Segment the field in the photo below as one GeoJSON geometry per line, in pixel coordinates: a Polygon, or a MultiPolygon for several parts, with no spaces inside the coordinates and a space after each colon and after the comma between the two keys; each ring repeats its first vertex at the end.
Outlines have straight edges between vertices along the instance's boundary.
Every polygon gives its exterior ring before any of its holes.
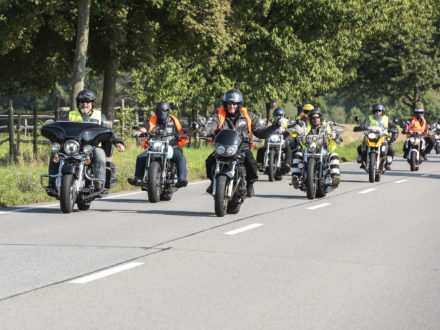
{"type": "MultiPolygon", "coordinates": [[[[40,174],[48,173],[48,168],[50,149],[48,145],[39,146],[39,156],[36,160],[32,155],[32,145],[28,144],[21,146],[22,153],[19,158],[19,165],[8,165],[9,146],[7,142],[0,146],[0,147],[0,207],[8,207],[38,202],[55,200],[54,198],[48,197],[45,192],[40,186],[40,174]]],[[[130,190],[134,187],[128,184],[127,178],[134,175],[135,164],[137,155],[144,150],[135,146],[133,140],[129,140],[127,148],[123,154],[115,151],[113,161],[117,167],[117,178],[118,182],[112,190],[112,192],[130,190]]],[[[184,151],[187,159],[188,179],[193,180],[205,179],[205,158],[214,150],[212,146],[198,148],[185,148],[184,151]]],[[[338,146],[337,151],[342,162],[355,160],[357,156],[356,148],[359,144],[363,136],[361,132],[357,133],[353,132],[353,125],[346,125],[343,135],[344,141],[342,145],[338,146]]],[[[401,134],[395,146],[397,153],[401,152],[404,138],[401,134]]]]}

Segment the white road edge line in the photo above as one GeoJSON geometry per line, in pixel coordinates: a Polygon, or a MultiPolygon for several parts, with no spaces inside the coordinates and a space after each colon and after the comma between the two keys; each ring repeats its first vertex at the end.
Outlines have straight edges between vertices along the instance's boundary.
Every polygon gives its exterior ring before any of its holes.
{"type": "Polygon", "coordinates": [[[264,224],[260,224],[256,223],[254,224],[253,224],[243,227],[224,233],[226,235],[234,235],[251,229],[256,228],[263,225],[264,224]]]}
{"type": "Polygon", "coordinates": [[[312,210],[324,207],[331,205],[331,203],[321,203],[323,204],[319,204],[311,207],[306,208],[312,210]]]}
{"type": "Polygon", "coordinates": [[[425,174],[421,175],[421,177],[426,177],[430,175],[431,174],[425,174]]]}
{"type": "Polygon", "coordinates": [[[69,283],[78,284],[84,284],[92,281],[98,279],[115,274],[116,273],[124,271],[144,264],[140,262],[132,262],[126,264],[108,269],[89,275],[70,281],[69,282],[69,283]]]}
{"type": "Polygon", "coordinates": [[[401,183],[408,181],[407,179],[403,179],[401,180],[396,181],[393,183],[398,183],[396,184],[401,183]]]}
{"type": "Polygon", "coordinates": [[[358,192],[360,194],[364,194],[377,190],[375,188],[371,188],[369,189],[368,189],[358,192]]]}

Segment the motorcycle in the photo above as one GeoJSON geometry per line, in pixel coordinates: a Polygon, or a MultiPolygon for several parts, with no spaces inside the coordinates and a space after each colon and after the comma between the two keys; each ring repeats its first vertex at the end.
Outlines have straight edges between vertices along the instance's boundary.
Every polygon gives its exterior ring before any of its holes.
{"type": "Polygon", "coordinates": [[[213,183],[213,188],[212,193],[215,203],[215,212],[218,217],[223,217],[226,213],[231,214],[237,214],[247,195],[246,180],[246,170],[244,164],[245,154],[242,152],[243,144],[236,131],[227,129],[223,129],[214,137],[216,162],[213,183]]]}
{"type": "MultiPolygon", "coordinates": [[[[355,127],[353,131],[364,131],[364,138],[362,146],[362,153],[367,156],[362,161],[363,167],[369,175],[369,183],[379,182],[382,174],[386,172],[387,161],[389,164],[392,160],[387,158],[388,146],[387,136],[388,128],[383,125],[383,123],[379,123],[379,126],[355,127]]],[[[397,133],[397,129],[390,129],[390,132],[397,133]]]]}
{"type": "Polygon", "coordinates": [[[59,168],[58,173],[53,175],[45,174],[40,174],[40,184],[50,196],[55,197],[60,201],[60,207],[63,213],[71,213],[76,203],[79,210],[87,210],[91,207],[91,202],[96,198],[100,197],[115,185],[116,181],[116,166],[111,162],[106,161],[106,180],[104,186],[100,189],[96,188],[92,163],[94,149],[101,143],[110,139],[113,133],[111,128],[106,127],[93,123],[62,121],[52,123],[41,126],[41,134],[52,142],[53,159],[54,163],[59,163],[59,168]],[[44,178],[54,179],[55,183],[54,187],[43,183],[44,178]]]}
{"type": "Polygon", "coordinates": [[[439,123],[435,123],[433,126],[432,133],[434,135],[435,139],[435,146],[436,154],[440,154],[440,125],[439,123]]]}
{"type": "Polygon", "coordinates": [[[146,169],[145,178],[141,184],[141,189],[148,192],[148,198],[151,203],[156,203],[160,201],[170,201],[174,193],[179,189],[175,186],[178,180],[177,171],[177,167],[174,162],[170,161],[173,156],[173,149],[170,145],[167,137],[174,136],[176,134],[149,134],[145,133],[140,135],[140,137],[146,137],[144,141],[146,145],[147,156],[146,161],[146,169]]]}
{"type": "MultiPolygon", "coordinates": [[[[299,165],[299,167],[302,171],[299,188],[303,191],[306,191],[308,199],[315,199],[315,197],[325,197],[327,193],[333,190],[332,186],[333,180],[330,174],[330,168],[329,155],[330,157],[329,144],[330,140],[325,130],[320,134],[310,134],[306,135],[306,125],[298,125],[295,129],[298,135],[297,138],[303,144],[302,161],[299,165]]],[[[335,122],[329,122],[328,125],[332,127],[331,139],[342,141],[340,136],[343,132],[343,129],[336,129],[332,126],[339,126],[343,127],[343,125],[335,122]]]]}
{"type": "Polygon", "coordinates": [[[410,171],[418,171],[420,164],[424,161],[422,156],[426,147],[426,142],[424,136],[420,134],[419,130],[415,129],[416,130],[410,129],[406,132],[409,135],[405,143],[404,149],[408,150],[407,160],[410,165],[410,171]]]}
{"type": "Polygon", "coordinates": [[[284,150],[286,143],[283,134],[275,133],[266,139],[266,148],[264,156],[264,163],[260,171],[267,174],[270,182],[273,182],[275,180],[281,180],[283,175],[286,174],[286,168],[288,168],[288,164],[286,164],[286,156],[284,150]]]}

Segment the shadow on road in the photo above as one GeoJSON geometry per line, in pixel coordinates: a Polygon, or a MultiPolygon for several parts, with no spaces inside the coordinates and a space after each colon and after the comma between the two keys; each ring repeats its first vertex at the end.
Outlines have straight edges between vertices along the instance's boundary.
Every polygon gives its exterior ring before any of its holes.
{"type": "Polygon", "coordinates": [[[216,216],[213,210],[213,212],[200,212],[194,211],[172,210],[119,210],[99,209],[93,209],[93,211],[106,212],[130,213],[149,214],[167,215],[174,216],[200,217],[216,217],[216,216]]]}
{"type": "Polygon", "coordinates": [[[267,194],[258,194],[258,192],[255,196],[255,197],[260,198],[264,198],[287,199],[303,199],[304,197],[305,196],[297,195],[285,195],[267,194]]]}

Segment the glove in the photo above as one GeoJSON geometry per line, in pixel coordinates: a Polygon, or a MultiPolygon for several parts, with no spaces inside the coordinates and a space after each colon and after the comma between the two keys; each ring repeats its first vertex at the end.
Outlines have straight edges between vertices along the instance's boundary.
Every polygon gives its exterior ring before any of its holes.
{"type": "Polygon", "coordinates": [[[209,134],[205,131],[201,131],[200,134],[201,137],[205,137],[209,134]]]}
{"type": "Polygon", "coordinates": [[[273,123],[272,127],[273,125],[274,129],[280,128],[282,126],[280,118],[279,120],[277,120],[273,123]]]}
{"type": "Polygon", "coordinates": [[[140,134],[138,131],[136,131],[132,133],[132,137],[134,138],[138,138],[140,134]]]}

